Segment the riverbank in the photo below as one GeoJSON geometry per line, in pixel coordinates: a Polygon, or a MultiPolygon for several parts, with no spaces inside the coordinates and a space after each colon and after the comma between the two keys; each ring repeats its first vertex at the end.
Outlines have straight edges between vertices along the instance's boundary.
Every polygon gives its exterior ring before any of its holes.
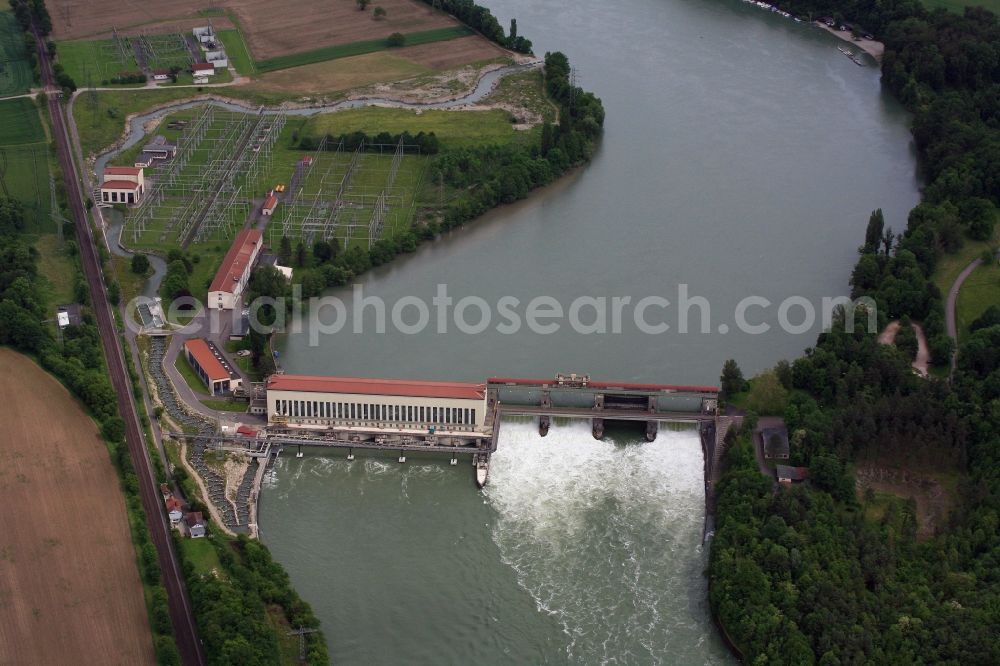
{"type": "Polygon", "coordinates": [[[842,40],[853,44],[873,57],[879,62],[882,60],[885,49],[884,43],[876,40],[856,37],[849,31],[842,31],[834,27],[829,26],[819,21],[815,21],[813,25],[820,28],[842,40]]]}

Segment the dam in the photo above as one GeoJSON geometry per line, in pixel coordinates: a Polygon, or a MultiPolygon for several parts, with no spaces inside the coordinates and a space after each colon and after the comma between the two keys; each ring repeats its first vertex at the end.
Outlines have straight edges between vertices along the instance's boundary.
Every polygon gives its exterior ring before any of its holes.
{"type": "Polygon", "coordinates": [[[603,439],[606,422],[643,422],[646,442],[654,442],[661,422],[697,424],[702,442],[707,482],[712,480],[719,449],[734,419],[718,414],[718,387],[603,381],[593,381],[589,375],[557,373],[553,379],[536,379],[491,377],[483,384],[455,382],[278,374],[272,375],[263,386],[254,387],[254,395],[265,395],[267,423],[261,427],[220,428],[216,433],[178,436],[206,440],[214,448],[245,452],[255,457],[268,459],[286,447],[295,447],[300,458],[304,447],[323,447],[347,450],[348,460],[354,460],[354,449],[398,452],[399,463],[405,463],[407,453],[446,454],[455,466],[460,456],[470,458],[475,470],[475,482],[481,488],[487,484],[491,456],[497,449],[502,416],[535,417],[541,437],[547,435],[553,417],[590,420],[593,438],[603,439]]]}

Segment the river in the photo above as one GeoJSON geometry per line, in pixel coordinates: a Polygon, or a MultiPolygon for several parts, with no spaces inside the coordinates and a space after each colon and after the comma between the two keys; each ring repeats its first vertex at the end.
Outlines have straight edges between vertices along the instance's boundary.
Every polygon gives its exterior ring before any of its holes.
{"type": "MultiPolygon", "coordinates": [[[[733,356],[749,374],[796,355],[814,342],[821,322],[798,333],[778,331],[777,302],[798,295],[818,306],[821,298],[844,294],[870,210],[881,206],[888,224],[900,231],[919,194],[907,114],[881,90],[875,62],[859,67],[838,52],[836,37],[733,0],[628,0],[620,1],[486,2],[505,26],[513,15],[538,54],[557,49],[568,53],[581,86],[601,96],[608,112],[604,140],[592,164],[528,200],[502,209],[363,278],[365,293],[393,303],[408,295],[430,300],[441,282],[455,299],[551,296],[566,306],[577,297],[661,295],[676,302],[680,282],[711,304],[710,330],[649,335],[626,323],[621,334],[583,335],[564,325],[556,333],[448,332],[337,333],[312,344],[305,332],[280,339],[281,364],[289,372],[483,381],[489,375],[549,376],[556,371],[588,372],[605,379],[715,384],[723,361],[733,356]],[[737,303],[750,295],[767,298],[774,306],[756,309],[747,319],[772,325],[766,335],[739,332],[734,315],[737,303]]],[[[335,661],[346,664],[379,663],[727,663],[730,659],[712,627],[705,598],[700,447],[694,433],[663,431],[654,445],[638,445],[639,433],[612,431],[613,442],[596,443],[582,424],[562,423],[544,440],[532,434],[530,423],[505,423],[487,491],[475,491],[469,469],[435,461],[345,460],[315,455],[281,461],[261,503],[261,535],[322,619],[335,661]]]]}

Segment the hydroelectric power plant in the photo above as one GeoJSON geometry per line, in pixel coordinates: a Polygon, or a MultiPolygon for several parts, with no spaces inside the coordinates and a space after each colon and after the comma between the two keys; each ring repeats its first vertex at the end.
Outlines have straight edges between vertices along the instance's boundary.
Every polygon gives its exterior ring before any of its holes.
{"type": "Polygon", "coordinates": [[[196,437],[218,448],[243,451],[266,459],[293,445],[301,458],[302,447],[326,447],[347,450],[348,460],[354,459],[354,449],[398,451],[398,461],[404,464],[408,452],[447,454],[456,465],[460,456],[471,457],[477,485],[481,488],[487,484],[491,456],[497,449],[502,415],[536,418],[540,436],[547,435],[553,417],[591,420],[593,438],[602,439],[607,421],[642,422],[646,441],[655,441],[661,421],[697,424],[705,458],[705,475],[709,483],[722,441],[733,420],[718,413],[718,387],[601,381],[593,381],[589,375],[557,373],[553,380],[491,377],[485,384],[433,381],[330,377],[276,374],[252,391],[266,400],[266,426],[259,429],[245,427],[196,437]]]}

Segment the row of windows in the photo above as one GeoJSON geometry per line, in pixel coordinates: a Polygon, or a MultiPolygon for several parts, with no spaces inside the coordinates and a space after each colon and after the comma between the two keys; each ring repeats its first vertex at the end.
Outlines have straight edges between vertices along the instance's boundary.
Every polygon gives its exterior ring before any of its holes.
{"type": "Polygon", "coordinates": [[[123,203],[135,203],[135,197],[133,192],[120,192],[121,196],[119,200],[119,192],[115,191],[102,191],[102,197],[104,202],[123,203]]]}
{"type": "Polygon", "coordinates": [[[276,413],[283,416],[309,418],[410,423],[432,423],[462,425],[476,425],[476,408],[431,407],[407,405],[390,405],[370,403],[353,403],[310,400],[297,400],[277,399],[276,404],[276,413]]]}

